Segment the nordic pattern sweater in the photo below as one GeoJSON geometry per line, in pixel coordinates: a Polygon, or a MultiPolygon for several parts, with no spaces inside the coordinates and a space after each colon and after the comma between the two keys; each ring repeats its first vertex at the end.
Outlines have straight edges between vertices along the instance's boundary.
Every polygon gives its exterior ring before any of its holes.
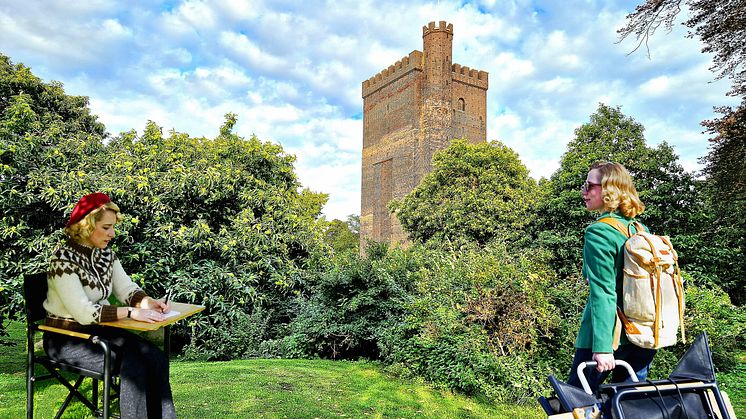
{"type": "Polygon", "coordinates": [[[86,247],[71,239],[59,247],[54,253],[50,261],[48,276],[48,291],[44,306],[47,312],[47,324],[68,329],[80,329],[82,325],[88,325],[101,322],[117,320],[117,308],[109,304],[108,299],[113,292],[117,299],[130,306],[135,306],[147,295],[130,278],[124,271],[119,260],[110,248],[103,249],[86,247]]]}

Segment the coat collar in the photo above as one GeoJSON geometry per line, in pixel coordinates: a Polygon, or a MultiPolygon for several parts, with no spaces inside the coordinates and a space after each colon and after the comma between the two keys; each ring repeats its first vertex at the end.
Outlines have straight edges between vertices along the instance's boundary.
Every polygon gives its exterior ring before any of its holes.
{"type": "Polygon", "coordinates": [[[617,211],[613,212],[606,211],[602,213],[595,219],[598,220],[607,217],[609,217],[627,221],[630,221],[634,219],[627,217],[626,217],[622,215],[617,211]]]}
{"type": "Polygon", "coordinates": [[[88,258],[90,258],[92,254],[94,249],[92,247],[86,246],[78,242],[71,238],[66,242],[66,245],[74,250],[88,258]]]}

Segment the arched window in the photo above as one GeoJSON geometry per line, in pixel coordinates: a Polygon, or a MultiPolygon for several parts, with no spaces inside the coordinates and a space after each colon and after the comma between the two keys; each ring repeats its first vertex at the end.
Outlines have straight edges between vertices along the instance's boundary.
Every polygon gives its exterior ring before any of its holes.
{"type": "Polygon", "coordinates": [[[461,111],[465,111],[465,102],[463,98],[459,98],[458,101],[458,107],[457,109],[461,111]]]}

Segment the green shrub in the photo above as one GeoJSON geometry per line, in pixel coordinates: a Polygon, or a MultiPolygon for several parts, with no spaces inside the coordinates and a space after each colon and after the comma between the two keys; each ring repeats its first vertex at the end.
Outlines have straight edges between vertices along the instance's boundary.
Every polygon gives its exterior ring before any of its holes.
{"type": "Polygon", "coordinates": [[[300,349],[306,356],[318,356],[336,359],[364,357],[371,359],[379,358],[380,340],[392,322],[397,322],[403,316],[405,303],[412,287],[412,277],[417,267],[416,261],[407,252],[397,249],[391,251],[384,257],[376,258],[377,251],[371,247],[369,253],[373,257],[363,258],[354,253],[347,252],[336,256],[334,265],[328,270],[319,273],[308,281],[308,294],[298,298],[298,313],[289,326],[294,348],[300,349]]]}
{"type": "Polygon", "coordinates": [[[437,384],[469,394],[482,394],[497,400],[527,400],[543,392],[551,364],[557,364],[551,349],[558,344],[556,333],[568,327],[550,301],[549,289],[563,286],[556,283],[556,277],[542,262],[541,253],[530,257],[510,253],[504,245],[494,243],[483,250],[463,248],[454,252],[416,246],[408,250],[419,263],[412,300],[407,306],[406,316],[384,339],[386,349],[382,353],[385,360],[437,384]]]}

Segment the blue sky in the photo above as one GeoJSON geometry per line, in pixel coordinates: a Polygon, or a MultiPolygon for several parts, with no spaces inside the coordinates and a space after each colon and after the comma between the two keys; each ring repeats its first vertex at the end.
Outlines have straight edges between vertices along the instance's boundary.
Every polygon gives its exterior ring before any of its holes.
{"type": "Polygon", "coordinates": [[[635,46],[633,39],[618,44],[616,32],[637,2],[576,0],[544,1],[289,1],[217,0],[182,1],[130,0],[51,1],[6,0],[0,3],[0,52],[32,68],[37,77],[62,82],[68,94],[89,96],[91,108],[112,135],[132,129],[141,132],[149,119],[164,128],[210,138],[216,136],[227,112],[238,114],[237,134],[277,142],[297,158],[296,168],[303,186],[331,195],[324,212],[329,220],[360,212],[360,166],[362,142],[361,83],[415,49],[422,50],[422,26],[431,21],[445,20],[454,25],[454,62],[489,72],[487,138],[500,140],[515,149],[534,177],[551,176],[578,126],[588,121],[600,102],[617,107],[646,127],[646,140],[653,145],[665,140],[674,146],[686,170],[698,170],[697,159],[706,154],[708,145],[699,121],[713,117],[712,106],[735,104],[728,96],[729,80],[714,81],[710,56],[702,54],[700,41],[686,38],[686,29],[677,24],[671,33],[660,32],[650,42],[650,59],[643,50],[627,55],[635,46]]]}

